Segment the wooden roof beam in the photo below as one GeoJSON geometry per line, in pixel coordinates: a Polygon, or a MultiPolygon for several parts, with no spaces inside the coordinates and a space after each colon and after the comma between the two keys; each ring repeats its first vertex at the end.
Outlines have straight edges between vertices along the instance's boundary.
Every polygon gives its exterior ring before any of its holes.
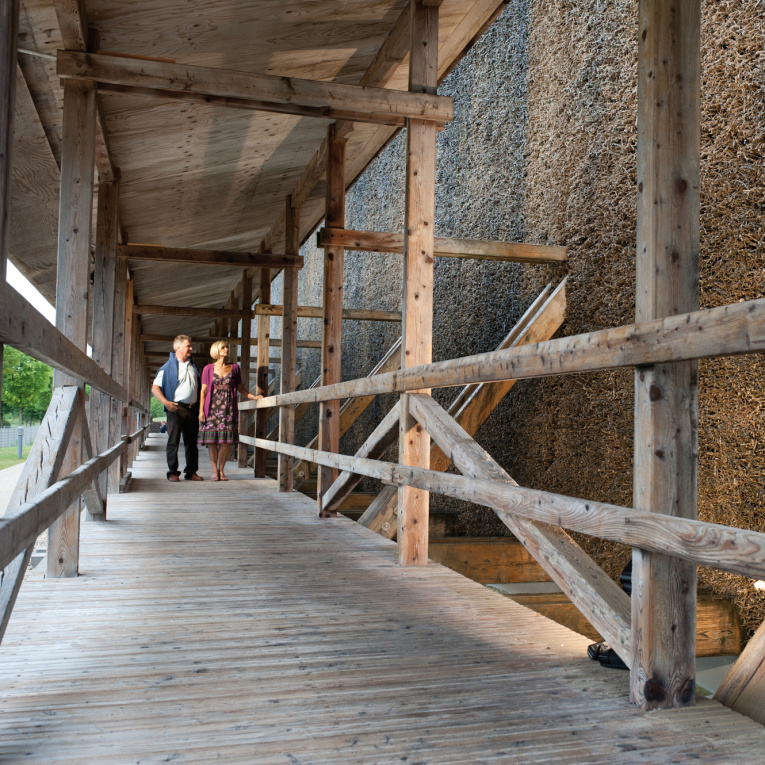
{"type": "MultiPolygon", "coordinates": [[[[53,0],[63,40],[64,46],[71,51],[86,51],[88,47],[88,27],[86,10],[84,0],[53,0]]],[[[112,182],[115,176],[110,154],[106,132],[104,126],[104,120],[100,106],[97,99],[96,118],[96,139],[95,158],[100,180],[104,182],[112,182]]]]}
{"type": "MultiPolygon", "coordinates": [[[[242,342],[241,337],[219,336],[212,336],[208,337],[201,337],[191,342],[200,345],[209,345],[218,341],[224,341],[236,346],[240,346],[242,342]]],[[[140,338],[143,343],[164,342],[171,343],[174,339],[175,335],[150,334],[141,334],[140,338]]],[[[321,348],[321,341],[307,340],[297,340],[297,347],[304,348],[321,348]]],[[[275,347],[281,347],[283,341],[279,338],[270,338],[269,345],[275,347]]],[[[257,345],[257,338],[252,338],[250,342],[253,345],[257,345]]]]}
{"type": "Polygon", "coordinates": [[[223,266],[265,267],[274,268],[294,267],[303,268],[303,258],[299,256],[293,256],[243,252],[176,248],[148,245],[127,244],[117,246],[117,256],[133,260],[186,263],[198,265],[223,266]]]}
{"type": "MultiPolygon", "coordinates": [[[[566,261],[566,247],[518,243],[513,243],[436,237],[434,255],[440,257],[449,257],[533,263],[547,263],[566,261]]],[[[347,250],[355,250],[373,252],[404,253],[404,235],[396,233],[372,232],[346,230],[334,228],[322,228],[317,233],[317,246],[337,245],[342,246],[347,250]]]]}
{"type": "Polygon", "coordinates": [[[247,108],[308,116],[401,125],[406,117],[439,123],[450,121],[453,117],[452,99],[448,97],[293,78],[236,71],[66,50],[58,52],[57,72],[62,78],[97,82],[107,92],[112,86],[144,93],[159,91],[163,96],[214,103],[235,108],[247,108]]]}
{"type": "Polygon", "coordinates": [[[150,304],[138,304],[133,306],[133,314],[145,315],[176,316],[190,316],[198,318],[232,318],[239,319],[253,317],[253,311],[246,311],[239,309],[229,309],[225,308],[221,309],[187,306],[166,306],[150,304]]]}
{"type": "MultiPolygon", "coordinates": [[[[466,51],[470,49],[491,24],[509,0],[477,0],[463,20],[444,43],[439,46],[439,72],[438,79],[439,85],[466,51]]],[[[383,44],[360,81],[361,86],[382,87],[388,83],[408,56],[410,48],[411,22],[411,6],[407,3],[383,44]]],[[[292,191],[293,206],[299,207],[306,201],[317,184],[325,177],[327,143],[324,139],[292,191]]],[[[351,186],[362,172],[395,135],[397,131],[390,131],[388,136],[381,139],[376,134],[362,151],[366,156],[346,174],[347,187],[351,186]]],[[[284,214],[280,213],[264,238],[265,245],[269,246],[278,241],[283,234],[285,222],[284,214]]],[[[311,232],[324,215],[323,209],[314,219],[303,218],[301,229],[306,235],[311,232]]],[[[353,123],[338,121],[336,125],[336,135],[347,138],[353,131],[353,123]]]]}

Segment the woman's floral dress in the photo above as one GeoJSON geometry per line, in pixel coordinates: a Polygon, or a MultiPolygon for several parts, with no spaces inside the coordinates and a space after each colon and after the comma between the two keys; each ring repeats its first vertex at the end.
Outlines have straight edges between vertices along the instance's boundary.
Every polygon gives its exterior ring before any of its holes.
{"type": "Polygon", "coordinates": [[[237,393],[234,385],[233,368],[222,378],[213,373],[212,390],[209,415],[205,422],[201,424],[199,432],[199,443],[203,445],[212,445],[226,443],[232,444],[238,442],[238,423],[235,414],[235,405],[237,393]]]}

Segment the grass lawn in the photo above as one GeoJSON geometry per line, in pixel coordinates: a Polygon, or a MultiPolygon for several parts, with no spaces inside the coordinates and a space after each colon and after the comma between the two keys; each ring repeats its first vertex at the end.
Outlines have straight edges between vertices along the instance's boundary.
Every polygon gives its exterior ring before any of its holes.
{"type": "Polygon", "coordinates": [[[11,467],[25,461],[31,449],[31,445],[23,446],[23,457],[20,461],[17,457],[18,450],[18,446],[0,448],[0,470],[11,467]]]}

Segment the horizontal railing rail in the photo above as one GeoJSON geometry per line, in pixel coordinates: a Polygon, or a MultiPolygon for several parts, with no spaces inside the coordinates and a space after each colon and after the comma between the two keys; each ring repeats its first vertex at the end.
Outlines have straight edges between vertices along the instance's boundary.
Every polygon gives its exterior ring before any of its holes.
{"type": "Polygon", "coordinates": [[[130,435],[122,437],[121,442],[84,463],[68,475],[37,495],[32,500],[14,508],[9,508],[4,516],[0,517],[0,569],[5,568],[18,555],[24,552],[36,539],[40,534],[50,527],[87,488],[98,475],[109,467],[127,449],[129,444],[137,441],[149,426],[145,425],[130,435]]]}
{"type": "Polygon", "coordinates": [[[375,460],[342,455],[239,435],[241,441],[264,449],[380,480],[386,484],[400,486],[405,485],[463,500],[552,525],[651,551],[679,557],[695,563],[754,578],[765,578],[765,533],[743,530],[700,521],[679,518],[501,483],[375,460]]]}
{"type": "Polygon", "coordinates": [[[390,393],[402,393],[432,388],[589,372],[765,351],[765,298],[673,316],[667,318],[555,339],[544,342],[429,364],[312,389],[273,396],[240,404],[240,409],[255,409],[390,393]]]}
{"type": "Polygon", "coordinates": [[[60,371],[86,383],[112,397],[116,398],[145,413],[147,409],[138,402],[131,399],[126,389],[116,381],[43,316],[11,286],[0,279],[0,343],[9,345],[42,362],[60,371]]]}

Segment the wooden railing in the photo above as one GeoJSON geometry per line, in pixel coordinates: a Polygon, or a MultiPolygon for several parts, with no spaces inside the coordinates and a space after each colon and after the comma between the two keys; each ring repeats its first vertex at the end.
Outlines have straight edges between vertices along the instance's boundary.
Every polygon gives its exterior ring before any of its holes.
{"type": "MultiPolygon", "coordinates": [[[[349,476],[369,476],[395,487],[408,486],[491,507],[633,670],[633,639],[629,597],[576,544],[562,529],[594,536],[749,577],[765,578],[765,534],[520,487],[429,394],[418,391],[434,388],[530,378],[765,351],[765,298],[626,326],[425,365],[241,404],[246,409],[281,407],[389,393],[407,393],[407,405],[412,416],[463,475],[456,475],[372,459],[362,455],[348,456],[263,439],[241,438],[255,447],[343,471],[337,482],[347,481],[349,476]]],[[[735,665],[731,673],[748,672],[765,661],[765,640],[761,636],[758,656],[748,655],[744,670],[735,665]]],[[[399,419],[395,411],[379,429],[388,432],[399,419]]],[[[332,486],[324,498],[330,504],[336,492],[332,486]]],[[[399,538],[408,531],[399,527],[399,538]]],[[[725,687],[736,685],[730,678],[725,687]]]]}
{"type": "Polygon", "coordinates": [[[101,454],[94,455],[86,414],[84,385],[62,385],[54,389],[51,401],[19,480],[0,524],[0,641],[5,631],[37,537],[64,516],[81,496],[91,518],[105,521],[106,507],[98,479],[110,466],[143,438],[148,428],[148,409],[129,395],[126,388],[115,380],[31,306],[4,281],[0,281],[0,345],[7,344],[45,363],[71,378],[88,384],[118,403],[120,421],[129,422],[121,415],[125,405],[138,413],[141,424],[132,434],[123,434],[101,454]],[[76,467],[67,474],[60,477],[66,457],[76,467]]]}

